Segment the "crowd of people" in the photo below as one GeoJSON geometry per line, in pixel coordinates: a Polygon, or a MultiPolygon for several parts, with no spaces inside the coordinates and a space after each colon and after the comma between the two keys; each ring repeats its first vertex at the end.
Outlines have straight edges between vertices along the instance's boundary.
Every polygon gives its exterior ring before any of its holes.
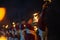
{"type": "Polygon", "coordinates": [[[46,26],[45,28],[46,24],[44,22],[44,16],[46,12],[45,10],[47,7],[46,3],[47,4],[46,2],[43,6],[42,11],[40,15],[40,17],[38,23],[36,24],[39,24],[34,26],[33,21],[34,20],[30,19],[26,22],[25,20],[22,20],[21,23],[13,23],[11,26],[7,25],[6,26],[2,25],[4,26],[0,28],[0,36],[3,35],[7,37],[7,40],[45,40],[45,30],[46,26]],[[36,27],[37,26],[39,27],[36,27]]]}
{"type": "Polygon", "coordinates": [[[27,23],[24,19],[21,23],[22,24],[16,23],[16,26],[14,28],[12,23],[12,26],[8,26],[7,28],[5,27],[1,27],[0,32],[0,36],[3,35],[7,37],[7,40],[39,40],[44,39],[42,37],[42,33],[43,31],[38,28],[37,32],[35,32],[34,27],[30,24],[32,24],[32,19],[30,19],[27,23]]]}

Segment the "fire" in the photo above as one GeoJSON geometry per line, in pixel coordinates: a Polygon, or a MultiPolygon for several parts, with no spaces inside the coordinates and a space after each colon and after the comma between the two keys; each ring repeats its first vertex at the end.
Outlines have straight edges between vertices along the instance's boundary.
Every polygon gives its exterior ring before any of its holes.
{"type": "Polygon", "coordinates": [[[7,40],[7,37],[3,36],[2,37],[1,35],[0,40],[7,40]]]}
{"type": "Polygon", "coordinates": [[[2,7],[0,7],[0,21],[2,21],[5,15],[6,9],[2,7]]]}

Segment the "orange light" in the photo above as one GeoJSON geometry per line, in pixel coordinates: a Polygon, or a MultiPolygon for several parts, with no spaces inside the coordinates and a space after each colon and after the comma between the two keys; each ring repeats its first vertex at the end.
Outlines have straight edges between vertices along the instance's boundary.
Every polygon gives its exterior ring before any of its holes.
{"type": "Polygon", "coordinates": [[[7,37],[3,36],[2,37],[1,35],[0,40],[7,40],[7,37]]]}
{"type": "Polygon", "coordinates": [[[8,26],[7,24],[5,28],[8,28],[8,26]]]}
{"type": "Polygon", "coordinates": [[[2,7],[0,7],[0,21],[2,21],[5,15],[6,11],[6,9],[2,7]]]}

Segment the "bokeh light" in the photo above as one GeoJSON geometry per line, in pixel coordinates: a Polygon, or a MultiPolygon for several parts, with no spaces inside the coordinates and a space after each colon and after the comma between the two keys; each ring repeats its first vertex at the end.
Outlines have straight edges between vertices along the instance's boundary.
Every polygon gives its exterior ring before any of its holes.
{"type": "Polygon", "coordinates": [[[3,36],[2,37],[1,35],[0,40],[7,40],[7,37],[3,36]]]}
{"type": "Polygon", "coordinates": [[[13,26],[15,23],[16,22],[12,22],[13,26]]]}
{"type": "Polygon", "coordinates": [[[13,27],[16,27],[15,23],[14,25],[13,23],[13,27]]]}
{"type": "Polygon", "coordinates": [[[0,7],[0,21],[2,21],[4,17],[6,12],[6,8],[2,7],[0,7]]]}
{"type": "Polygon", "coordinates": [[[7,24],[5,28],[8,28],[8,26],[7,24]]]}

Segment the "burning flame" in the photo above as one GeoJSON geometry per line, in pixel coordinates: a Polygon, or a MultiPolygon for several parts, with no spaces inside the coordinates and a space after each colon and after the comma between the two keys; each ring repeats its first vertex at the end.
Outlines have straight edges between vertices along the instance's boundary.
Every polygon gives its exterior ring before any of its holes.
{"type": "Polygon", "coordinates": [[[0,21],[2,21],[5,15],[6,9],[2,7],[0,9],[0,21]]]}
{"type": "Polygon", "coordinates": [[[2,37],[1,35],[0,40],[7,40],[7,37],[3,36],[2,37]]]}

